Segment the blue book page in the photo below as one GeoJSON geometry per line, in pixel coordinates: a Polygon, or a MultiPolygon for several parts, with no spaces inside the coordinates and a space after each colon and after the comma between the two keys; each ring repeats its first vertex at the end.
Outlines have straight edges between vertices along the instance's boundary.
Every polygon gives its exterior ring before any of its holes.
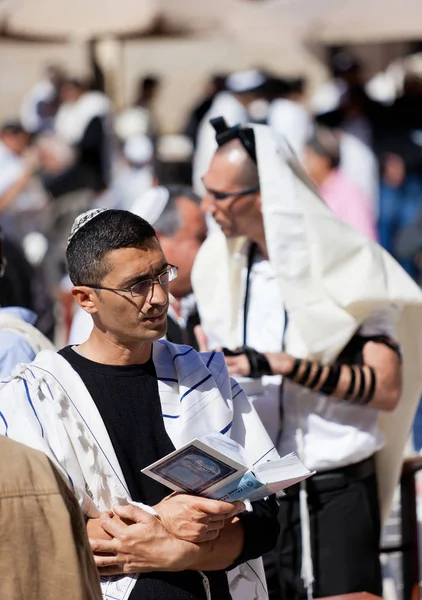
{"type": "Polygon", "coordinates": [[[266,485],[257,480],[251,471],[247,471],[244,475],[206,496],[210,498],[230,502],[238,500],[252,499],[255,501],[263,498],[269,495],[268,490],[266,485]]]}

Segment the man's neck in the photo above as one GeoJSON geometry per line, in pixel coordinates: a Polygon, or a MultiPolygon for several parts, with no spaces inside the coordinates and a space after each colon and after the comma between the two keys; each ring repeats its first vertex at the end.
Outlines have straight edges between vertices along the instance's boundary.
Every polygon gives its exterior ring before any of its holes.
{"type": "Polygon", "coordinates": [[[123,344],[108,334],[105,334],[94,328],[88,340],[82,344],[78,346],[78,350],[85,358],[101,364],[121,366],[143,364],[150,360],[152,349],[152,342],[147,341],[143,342],[139,342],[129,345],[123,344]]]}
{"type": "Polygon", "coordinates": [[[268,259],[268,254],[265,236],[265,232],[263,228],[262,231],[261,231],[249,236],[249,239],[256,244],[262,257],[265,259],[268,259]]]}

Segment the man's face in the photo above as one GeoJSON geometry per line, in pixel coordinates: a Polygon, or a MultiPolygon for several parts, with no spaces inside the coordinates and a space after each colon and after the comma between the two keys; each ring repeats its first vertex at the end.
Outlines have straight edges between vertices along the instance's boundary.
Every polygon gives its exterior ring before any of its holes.
{"type": "Polygon", "coordinates": [[[221,228],[226,237],[233,237],[244,235],[251,237],[251,233],[255,230],[257,222],[262,222],[259,192],[235,195],[224,199],[216,199],[215,194],[241,192],[246,187],[239,183],[240,170],[238,163],[232,162],[229,155],[216,153],[213,158],[208,171],[203,178],[203,182],[206,189],[201,208],[212,215],[221,228]]]}
{"type": "Polygon", "coordinates": [[[206,237],[207,230],[204,216],[200,208],[193,201],[188,198],[180,197],[176,201],[180,214],[182,225],[177,233],[173,237],[162,236],[158,233],[161,246],[169,262],[179,267],[177,279],[170,283],[170,292],[177,298],[181,298],[192,292],[191,279],[191,273],[193,264],[198,251],[206,237]]]}
{"type": "Polygon", "coordinates": [[[318,185],[320,185],[330,171],[330,164],[328,159],[314,151],[309,145],[305,150],[305,152],[302,161],[303,161],[303,165],[309,177],[318,185]]]}
{"type": "Polygon", "coordinates": [[[13,153],[19,156],[23,154],[27,147],[29,142],[29,137],[26,133],[22,132],[15,133],[9,132],[4,132],[1,137],[1,140],[8,149],[13,153]]]}
{"type": "MultiPolygon", "coordinates": [[[[91,313],[94,319],[95,326],[104,332],[108,332],[121,344],[127,346],[146,341],[151,342],[160,338],[166,333],[168,301],[168,285],[164,286],[155,281],[153,286],[145,296],[133,297],[130,292],[126,292],[103,290],[89,290],[95,308],[91,313]]],[[[114,250],[105,257],[110,267],[109,271],[99,285],[104,287],[128,289],[135,283],[143,279],[154,279],[169,266],[158,241],[154,241],[149,249],[125,248],[114,250]]]]}
{"type": "Polygon", "coordinates": [[[66,82],[61,85],[59,94],[61,103],[73,103],[77,101],[83,93],[82,90],[71,82],[66,82]]]}

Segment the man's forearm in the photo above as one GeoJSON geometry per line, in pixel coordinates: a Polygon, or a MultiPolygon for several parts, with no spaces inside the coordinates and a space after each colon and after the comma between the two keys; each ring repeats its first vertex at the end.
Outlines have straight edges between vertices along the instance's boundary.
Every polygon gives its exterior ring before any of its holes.
{"type": "Polygon", "coordinates": [[[6,210],[8,207],[15,199],[26,187],[32,176],[31,172],[24,172],[17,181],[12,184],[0,197],[0,212],[6,210]]]}
{"type": "Polygon", "coordinates": [[[354,404],[367,405],[382,410],[393,410],[397,404],[401,391],[401,371],[399,355],[391,349],[381,344],[373,344],[367,346],[370,353],[363,364],[343,364],[323,365],[317,361],[299,360],[283,352],[265,354],[274,374],[279,374],[304,387],[316,392],[323,393],[334,400],[342,400],[354,404]]]}

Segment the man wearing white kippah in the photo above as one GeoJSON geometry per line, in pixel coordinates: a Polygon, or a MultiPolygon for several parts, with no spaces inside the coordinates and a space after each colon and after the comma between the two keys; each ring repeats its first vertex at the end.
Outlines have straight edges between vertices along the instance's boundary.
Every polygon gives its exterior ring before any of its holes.
{"type": "Polygon", "coordinates": [[[223,347],[230,374],[242,377],[242,383],[280,453],[295,446],[306,466],[318,473],[305,485],[291,487],[280,501],[280,537],[275,555],[269,560],[267,575],[271,600],[297,600],[312,596],[328,596],[363,590],[381,595],[381,573],[379,561],[380,514],[377,482],[385,518],[399,473],[403,449],[422,387],[420,364],[422,357],[422,295],[418,287],[376,243],[336,218],[320,198],[286,143],[263,125],[228,127],[222,118],[213,121],[219,146],[203,179],[206,190],[203,205],[222,228],[206,239],[198,255],[191,275],[204,335],[210,348],[223,347]],[[381,465],[376,472],[375,457],[381,465]]]}
{"type": "MultiPolygon", "coordinates": [[[[166,339],[174,343],[186,343],[198,349],[194,329],[200,323],[191,287],[191,272],[193,263],[197,253],[206,236],[206,225],[204,216],[200,208],[200,198],[187,186],[155,186],[140,196],[130,207],[131,212],[146,219],[155,229],[157,237],[166,256],[171,263],[178,265],[178,277],[169,285],[169,309],[167,323],[166,339]]],[[[80,307],[75,311],[69,335],[68,343],[72,345],[85,342],[93,328],[92,317],[80,307]]]]}
{"type": "Polygon", "coordinates": [[[0,389],[0,432],[45,452],[62,470],[73,487],[86,518],[88,533],[102,579],[105,600],[238,600],[267,598],[261,555],[274,547],[278,532],[276,501],[272,498],[252,503],[252,510],[246,513],[243,503],[227,503],[184,494],[169,494],[168,488],[142,474],[140,470],[205,433],[218,432],[240,442],[251,465],[278,456],[257,415],[238,384],[229,378],[222,353],[198,354],[192,347],[173,344],[161,339],[166,332],[169,286],[177,277],[177,266],[169,264],[150,223],[128,211],[97,209],[79,216],[72,229],[67,246],[67,263],[76,301],[93,318],[94,328],[85,343],[64,348],[58,353],[43,351],[32,364],[22,366],[12,379],[0,389]]]}

